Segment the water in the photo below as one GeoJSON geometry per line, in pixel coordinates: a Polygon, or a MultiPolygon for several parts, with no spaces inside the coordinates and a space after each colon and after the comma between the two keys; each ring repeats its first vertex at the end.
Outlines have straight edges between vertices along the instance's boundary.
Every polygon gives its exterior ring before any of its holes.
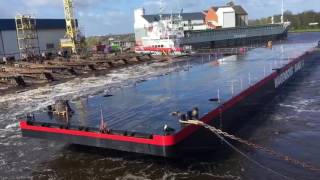
{"type": "MultiPolygon", "coordinates": [[[[182,179],[279,179],[281,178],[256,166],[231,150],[226,149],[220,152],[213,152],[203,159],[166,160],[159,158],[94,148],[89,148],[42,140],[30,139],[25,139],[21,137],[15,116],[42,108],[52,103],[56,99],[63,97],[74,99],[93,95],[105,90],[109,87],[119,87],[128,86],[140,79],[149,79],[161,74],[165,74],[175,70],[172,68],[162,68],[146,66],[135,66],[125,70],[116,70],[111,76],[90,78],[81,83],[79,79],[63,84],[41,88],[13,95],[0,97],[0,174],[3,179],[27,179],[31,178],[38,179],[182,179]]],[[[320,66],[314,66],[311,72],[303,71],[303,75],[286,87],[285,93],[281,93],[258,114],[239,133],[246,139],[274,149],[288,155],[320,166],[319,140],[320,136],[320,123],[318,122],[320,101],[320,66]]],[[[279,160],[271,158],[257,151],[240,147],[251,157],[265,165],[280,172],[285,175],[297,179],[318,179],[316,174],[296,167],[279,160]]],[[[320,38],[320,33],[307,33],[290,35],[288,43],[294,49],[294,43],[313,43],[320,38]]],[[[260,59],[259,53],[250,55],[252,59],[260,59]]]]}

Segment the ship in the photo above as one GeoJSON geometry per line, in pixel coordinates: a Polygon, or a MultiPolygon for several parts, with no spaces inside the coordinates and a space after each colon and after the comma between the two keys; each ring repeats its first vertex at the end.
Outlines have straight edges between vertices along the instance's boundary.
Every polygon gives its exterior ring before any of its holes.
{"type": "Polygon", "coordinates": [[[317,51],[310,46],[306,47],[298,44],[290,45],[295,47],[288,50],[287,54],[268,54],[282,50],[280,46],[276,45],[273,50],[263,48],[255,49],[256,53],[263,55],[259,60],[247,58],[251,54],[240,56],[238,60],[226,61],[219,61],[220,57],[215,58],[211,55],[205,56],[195,56],[189,59],[180,61],[173,61],[169,68],[173,71],[142,81],[138,81],[133,85],[113,92],[109,96],[99,95],[88,98],[82,103],[68,102],[61,102],[40,111],[33,112],[24,117],[20,117],[20,126],[23,138],[37,138],[64,142],[68,143],[149,155],[171,158],[183,157],[213,150],[221,146],[221,140],[206,129],[195,125],[185,125],[179,122],[183,120],[196,119],[229,133],[233,133],[243,125],[269,101],[273,99],[275,95],[305,67],[313,66],[315,61],[314,55],[317,51]],[[79,104],[87,104],[80,107],[79,104]]]}
{"type": "Polygon", "coordinates": [[[242,47],[255,44],[266,44],[266,42],[271,41],[286,39],[290,28],[291,23],[283,21],[283,14],[280,22],[278,23],[271,22],[270,24],[264,25],[250,26],[248,22],[248,14],[242,6],[232,4],[227,6],[215,7],[211,7],[207,10],[202,12],[184,13],[183,10],[179,13],[166,14],[162,13],[153,15],[146,15],[145,9],[141,8],[135,10],[134,14],[135,20],[135,35],[136,41],[135,52],[138,53],[162,55],[177,55],[184,54],[196,51],[200,49],[211,49],[229,47],[242,47]]]}
{"type": "MultiPolygon", "coordinates": [[[[145,36],[141,37],[136,43],[135,50],[136,53],[143,54],[166,55],[179,55],[183,54],[183,48],[180,43],[180,40],[184,37],[184,33],[181,22],[182,22],[182,16],[177,14],[173,15],[159,15],[159,21],[152,23],[150,23],[144,27],[145,31],[145,36]]],[[[145,10],[136,10],[136,13],[142,12],[145,10]]]]}

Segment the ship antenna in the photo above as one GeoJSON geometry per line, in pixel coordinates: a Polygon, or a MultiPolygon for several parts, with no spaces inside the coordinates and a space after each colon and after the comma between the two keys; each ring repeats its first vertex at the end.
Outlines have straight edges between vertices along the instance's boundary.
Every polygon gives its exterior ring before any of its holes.
{"type": "Polygon", "coordinates": [[[100,119],[101,123],[100,121],[100,127],[99,128],[100,132],[105,133],[107,131],[106,127],[107,129],[106,124],[104,120],[103,111],[102,105],[100,105],[100,111],[101,121],[100,119]]]}
{"type": "MultiPolygon", "coordinates": [[[[178,10],[180,10],[181,8],[180,0],[178,0],[178,10]]],[[[182,10],[179,12],[179,19],[182,13],[182,10]]]]}
{"type": "Polygon", "coordinates": [[[103,110],[102,105],[100,105],[100,113],[101,121],[104,121],[103,110]]]}
{"type": "Polygon", "coordinates": [[[282,0],[282,4],[281,13],[281,22],[283,25],[284,21],[284,0],[282,0]]]}
{"type": "Polygon", "coordinates": [[[159,14],[160,18],[161,21],[162,17],[162,16],[164,12],[163,13],[164,9],[164,4],[163,0],[160,0],[159,5],[160,3],[160,16],[159,14]]]}

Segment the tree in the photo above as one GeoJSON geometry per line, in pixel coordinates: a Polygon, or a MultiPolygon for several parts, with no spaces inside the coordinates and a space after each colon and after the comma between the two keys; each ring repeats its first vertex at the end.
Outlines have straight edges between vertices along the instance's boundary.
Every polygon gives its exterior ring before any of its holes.
{"type": "MultiPolygon", "coordinates": [[[[306,11],[301,13],[295,14],[294,14],[290,11],[286,11],[284,14],[284,20],[286,21],[290,21],[291,23],[292,29],[298,30],[300,29],[319,28],[320,21],[320,12],[316,12],[311,10],[310,11],[306,11]],[[312,28],[309,24],[311,23],[319,23],[318,25],[312,26],[312,28]]],[[[263,25],[270,24],[271,21],[269,19],[272,17],[266,17],[268,18],[263,18],[255,20],[250,21],[250,25],[263,25]]],[[[274,21],[276,22],[280,22],[280,19],[281,15],[279,14],[274,16],[274,21]]]]}

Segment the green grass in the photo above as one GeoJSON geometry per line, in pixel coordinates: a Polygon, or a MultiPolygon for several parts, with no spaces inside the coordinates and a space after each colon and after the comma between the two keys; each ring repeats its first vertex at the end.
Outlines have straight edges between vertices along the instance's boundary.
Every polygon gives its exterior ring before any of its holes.
{"type": "Polygon", "coordinates": [[[291,30],[288,32],[294,33],[309,32],[320,32],[320,28],[317,28],[313,29],[299,29],[291,30]]]}

